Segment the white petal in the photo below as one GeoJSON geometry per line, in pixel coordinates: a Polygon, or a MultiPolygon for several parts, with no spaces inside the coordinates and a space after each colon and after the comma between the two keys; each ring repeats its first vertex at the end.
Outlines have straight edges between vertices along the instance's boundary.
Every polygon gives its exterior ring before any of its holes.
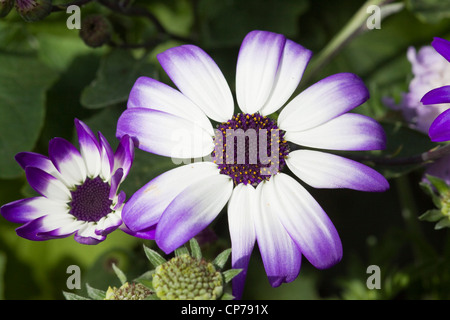
{"type": "Polygon", "coordinates": [[[315,148],[334,150],[345,150],[349,151],[356,150],[381,150],[385,148],[386,139],[383,128],[374,120],[368,117],[358,114],[348,113],[337,117],[323,124],[311,129],[303,131],[287,131],[284,138],[299,145],[315,148]]]}
{"type": "Polygon", "coordinates": [[[290,153],[286,161],[289,168],[296,176],[311,186],[317,188],[346,188],[363,191],[384,191],[388,189],[389,185],[385,178],[379,173],[373,169],[358,162],[335,155],[327,153],[309,150],[298,150],[290,153]]]}
{"type": "Polygon", "coordinates": [[[282,208],[271,202],[271,198],[266,198],[267,192],[263,190],[273,183],[271,180],[259,184],[256,191],[260,193],[261,205],[259,210],[255,210],[255,218],[254,216],[256,237],[261,255],[269,281],[273,287],[279,286],[284,282],[291,282],[297,277],[300,270],[301,260],[301,253],[299,249],[293,241],[279,220],[277,216],[279,212],[282,208]]]}
{"type": "Polygon", "coordinates": [[[157,56],[160,63],[163,68],[181,92],[195,103],[210,118],[218,122],[224,122],[231,118],[234,110],[234,100],[226,80],[218,66],[208,54],[198,47],[193,45],[183,45],[166,50],[157,56]]]}
{"type": "Polygon", "coordinates": [[[138,148],[153,153],[175,159],[197,158],[210,155],[214,148],[213,137],[206,131],[194,123],[174,115],[155,110],[140,108],[132,108],[124,111],[119,119],[117,129],[117,134],[119,137],[127,134],[138,142],[138,148]]]}
{"type": "Polygon", "coordinates": [[[256,196],[258,194],[253,186],[249,185],[239,184],[234,189],[228,205],[228,219],[232,251],[232,268],[237,269],[243,269],[233,280],[233,294],[236,299],[242,298],[235,295],[242,293],[247,272],[248,263],[256,240],[253,217],[255,213],[253,211],[259,207],[259,201],[256,196]]]}
{"type": "Polygon", "coordinates": [[[236,71],[236,96],[239,107],[245,113],[251,114],[257,112],[263,107],[272,91],[286,39],[283,35],[270,32],[260,31],[251,31],[245,38],[242,43],[239,53],[236,71]]]}
{"type": "Polygon", "coordinates": [[[278,124],[279,128],[285,131],[303,131],[320,125],[336,117],[349,111],[365,102],[369,97],[369,92],[360,78],[353,74],[349,73],[340,73],[325,78],[314,84],[302,92],[286,105],[279,115],[278,120],[278,124]]]}
{"type": "Polygon", "coordinates": [[[259,112],[263,115],[269,115],[275,112],[285,104],[294,92],[300,82],[307,65],[311,57],[312,53],[311,51],[292,41],[287,39],[285,44],[281,61],[272,91],[265,104],[259,112]]]}
{"type": "Polygon", "coordinates": [[[128,108],[147,108],[161,111],[175,115],[195,123],[212,135],[214,135],[214,131],[210,122],[203,111],[189,99],[180,92],[163,83],[153,79],[145,77],[140,77],[134,85],[130,93],[127,105],[128,108]]]}
{"type": "Polygon", "coordinates": [[[296,181],[288,175],[280,173],[272,178],[273,183],[268,185],[263,191],[263,198],[273,207],[277,208],[277,215],[279,220],[300,249],[303,255],[317,268],[323,269],[332,266],[341,260],[342,256],[342,245],[338,234],[334,226],[326,214],[320,206],[308,192],[296,181]]]}

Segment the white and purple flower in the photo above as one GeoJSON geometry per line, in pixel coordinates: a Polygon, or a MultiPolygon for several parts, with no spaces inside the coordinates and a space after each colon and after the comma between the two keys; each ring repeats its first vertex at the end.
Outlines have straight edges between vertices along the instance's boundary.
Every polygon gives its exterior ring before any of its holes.
{"type": "Polygon", "coordinates": [[[118,120],[117,136],[130,135],[137,143],[138,148],[153,153],[174,158],[200,158],[212,155],[212,159],[185,164],[162,174],[145,185],[132,196],[123,209],[123,222],[139,237],[156,240],[158,246],[167,254],[182,245],[209,225],[227,204],[229,228],[232,245],[232,268],[244,269],[233,281],[233,295],[241,298],[250,256],[257,241],[269,281],[273,287],[294,280],[299,274],[302,254],[318,269],[330,267],[342,259],[342,244],[337,231],[325,212],[315,200],[297,180],[281,171],[286,164],[294,175],[314,188],[348,188],[356,190],[378,192],[387,190],[390,186],[383,176],[367,166],[331,153],[314,150],[312,148],[349,151],[384,149],[386,137],[381,126],[374,120],[362,115],[348,112],[369,99],[369,92],[360,78],[353,74],[343,73],[332,75],[311,86],[287,103],[299,83],[312,54],[309,50],[279,34],[262,31],[252,31],[243,40],[238,57],[236,75],[236,98],[241,112],[236,113],[233,95],[222,73],[211,57],[196,45],[184,45],[169,49],[158,55],[159,62],[179,90],[150,78],[142,77],[137,80],[130,94],[127,108],[118,120]],[[245,152],[245,161],[230,160],[225,154],[225,149],[233,144],[232,151],[239,150],[229,138],[228,131],[257,132],[241,152],[245,152]],[[267,162],[260,150],[272,151],[274,144],[278,147],[267,162]],[[260,148],[256,161],[249,161],[255,146],[260,148]],[[305,147],[292,152],[288,142],[305,147]],[[276,121],[271,115],[284,106],[276,121]],[[277,163],[276,170],[269,171],[269,164],[277,163]],[[211,122],[217,123],[215,130],[211,122]]]}
{"type": "Polygon", "coordinates": [[[125,197],[124,191],[118,192],[120,185],[128,174],[134,158],[134,144],[130,137],[124,135],[121,139],[115,153],[108,142],[99,131],[98,140],[89,127],[81,121],[75,118],[75,123],[80,150],[76,149],[70,142],[61,138],[53,138],[49,143],[49,157],[31,152],[22,152],[16,155],[16,160],[25,171],[27,179],[30,185],[40,196],[18,200],[5,205],[1,207],[1,213],[8,221],[23,224],[15,230],[19,236],[31,240],[38,241],[68,237],[73,234],[76,241],[83,244],[96,244],[106,239],[107,234],[115,230],[123,224],[121,214],[125,197]]]}
{"type": "MultiPolygon", "coordinates": [[[[428,107],[431,105],[439,105],[445,108],[445,110],[437,116],[431,124],[429,130],[429,135],[432,141],[439,142],[446,141],[450,141],[450,109],[448,109],[450,105],[450,78],[448,78],[446,82],[434,87],[422,97],[421,102],[428,107]]],[[[445,59],[447,68],[450,68],[450,46],[450,41],[439,38],[435,38],[432,43],[433,48],[445,59]]],[[[447,69],[447,77],[450,77],[450,70],[447,69]]]]}

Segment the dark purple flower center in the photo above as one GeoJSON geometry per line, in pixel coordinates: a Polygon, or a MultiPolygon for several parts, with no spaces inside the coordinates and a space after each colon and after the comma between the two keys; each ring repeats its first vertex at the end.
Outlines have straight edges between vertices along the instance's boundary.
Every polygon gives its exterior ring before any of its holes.
{"type": "Polygon", "coordinates": [[[267,180],[273,175],[278,173],[285,166],[285,159],[289,152],[289,146],[284,138],[285,132],[280,130],[272,119],[256,113],[254,114],[238,114],[228,121],[218,125],[215,136],[215,149],[212,155],[214,162],[218,165],[221,174],[225,174],[231,177],[236,185],[240,183],[256,186],[262,181],[267,180]]]}
{"type": "Polygon", "coordinates": [[[99,221],[103,217],[112,211],[111,210],[112,200],[109,199],[110,187],[108,183],[102,181],[101,177],[97,177],[93,179],[87,178],[85,182],[73,191],[71,191],[72,197],[70,213],[79,220],[93,222],[99,221]]]}

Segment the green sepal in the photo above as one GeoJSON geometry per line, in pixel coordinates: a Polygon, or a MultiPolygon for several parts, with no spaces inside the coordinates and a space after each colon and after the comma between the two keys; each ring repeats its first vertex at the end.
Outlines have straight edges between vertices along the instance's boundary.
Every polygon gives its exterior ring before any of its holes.
{"type": "Polygon", "coordinates": [[[225,265],[231,253],[231,249],[226,249],[216,257],[212,263],[213,263],[213,265],[219,269],[222,269],[225,265]]]}
{"type": "Polygon", "coordinates": [[[425,213],[420,216],[419,215],[419,220],[427,221],[431,222],[435,222],[443,218],[444,216],[440,210],[434,209],[432,209],[425,212],[425,213]]]}
{"type": "Polygon", "coordinates": [[[449,187],[444,180],[441,179],[437,177],[429,175],[426,175],[426,177],[431,184],[435,187],[439,194],[444,194],[448,192],[449,191],[449,187]]]}
{"type": "Polygon", "coordinates": [[[189,250],[184,246],[180,246],[182,247],[177,248],[174,253],[176,257],[180,256],[185,255],[190,255],[189,250]]]}
{"type": "Polygon", "coordinates": [[[153,250],[149,248],[144,245],[144,251],[146,255],[147,258],[150,262],[155,268],[160,265],[168,261],[160,255],[160,254],[153,250]]]}
{"type": "Polygon", "coordinates": [[[236,276],[243,271],[241,270],[243,269],[231,269],[223,272],[223,275],[225,283],[227,283],[229,282],[236,276]]]}
{"type": "Polygon", "coordinates": [[[445,218],[441,220],[435,225],[435,229],[438,230],[448,227],[450,227],[450,219],[447,217],[445,217],[445,218]]]}
{"type": "Polygon", "coordinates": [[[127,278],[126,276],[120,268],[118,268],[113,262],[112,266],[115,273],[122,285],[126,283],[127,282],[127,278]]]}
{"type": "Polygon", "coordinates": [[[94,300],[104,300],[106,296],[106,292],[102,290],[91,287],[88,283],[86,283],[86,287],[88,296],[94,300]]]}
{"type": "Polygon", "coordinates": [[[198,242],[195,238],[193,238],[190,240],[191,256],[197,259],[201,259],[202,258],[202,254],[201,249],[198,242]]]}
{"type": "Polygon", "coordinates": [[[62,291],[64,292],[62,292],[66,300],[93,300],[73,293],[62,291]]]}

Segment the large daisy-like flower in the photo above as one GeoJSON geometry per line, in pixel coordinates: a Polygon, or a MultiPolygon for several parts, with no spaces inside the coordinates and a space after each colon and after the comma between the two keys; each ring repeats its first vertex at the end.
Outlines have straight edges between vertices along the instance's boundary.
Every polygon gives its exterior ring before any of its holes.
{"type": "Polygon", "coordinates": [[[323,209],[297,180],[281,171],[285,165],[299,178],[311,186],[318,188],[347,188],[366,191],[385,191],[389,186],[384,177],[374,170],[357,162],[333,154],[310,149],[315,148],[339,150],[372,150],[385,148],[385,135],[380,125],[370,117],[346,112],[365,102],[369,96],[367,88],[356,75],[348,73],[336,74],[317,82],[286,104],[298,85],[311,56],[310,51],[279,34],[262,31],[252,31],[244,38],[238,57],[236,76],[236,98],[241,112],[234,114],[234,98],[222,73],[210,56],[197,46],[185,45],[169,49],[158,55],[158,61],[180,91],[153,79],[142,77],[137,80],[130,94],[127,108],[118,120],[117,136],[130,135],[136,139],[139,149],[174,158],[207,158],[201,161],[185,164],[160,175],[138,190],[125,205],[123,212],[123,222],[139,236],[155,240],[162,250],[169,253],[193,237],[212,222],[228,202],[229,229],[232,245],[232,267],[244,270],[233,281],[233,292],[236,298],[241,297],[250,255],[257,241],[269,281],[273,287],[294,280],[299,273],[302,254],[317,268],[327,268],[341,260],[342,246],[338,233],[323,209]],[[308,148],[291,151],[288,141],[308,148]],[[284,106],[276,121],[269,116],[284,106]],[[248,140],[233,141],[242,136],[248,140]],[[215,130],[209,118],[217,124],[215,130]]]}
{"type": "Polygon", "coordinates": [[[123,135],[115,152],[104,137],[99,131],[97,138],[86,124],[76,119],[75,122],[80,150],[76,149],[70,142],[61,138],[53,138],[49,143],[49,157],[31,152],[23,152],[16,155],[16,159],[25,171],[30,186],[42,196],[18,200],[1,207],[1,213],[8,221],[24,224],[16,229],[18,235],[27,239],[37,241],[67,237],[73,234],[76,241],[83,244],[96,244],[104,240],[108,234],[122,225],[121,214],[125,197],[124,191],[118,192],[119,187],[129,172],[134,156],[134,144],[130,137],[123,135]]]}
{"type": "MultiPolygon", "coordinates": [[[[448,109],[443,112],[434,120],[429,129],[429,135],[432,140],[437,142],[448,141],[450,140],[450,109],[448,109]]],[[[422,97],[421,102],[425,105],[432,105],[437,104],[450,103],[450,85],[446,85],[433,89],[428,92],[422,97]]],[[[433,48],[448,61],[450,62],[450,41],[440,38],[435,38],[432,43],[433,48]]]]}

